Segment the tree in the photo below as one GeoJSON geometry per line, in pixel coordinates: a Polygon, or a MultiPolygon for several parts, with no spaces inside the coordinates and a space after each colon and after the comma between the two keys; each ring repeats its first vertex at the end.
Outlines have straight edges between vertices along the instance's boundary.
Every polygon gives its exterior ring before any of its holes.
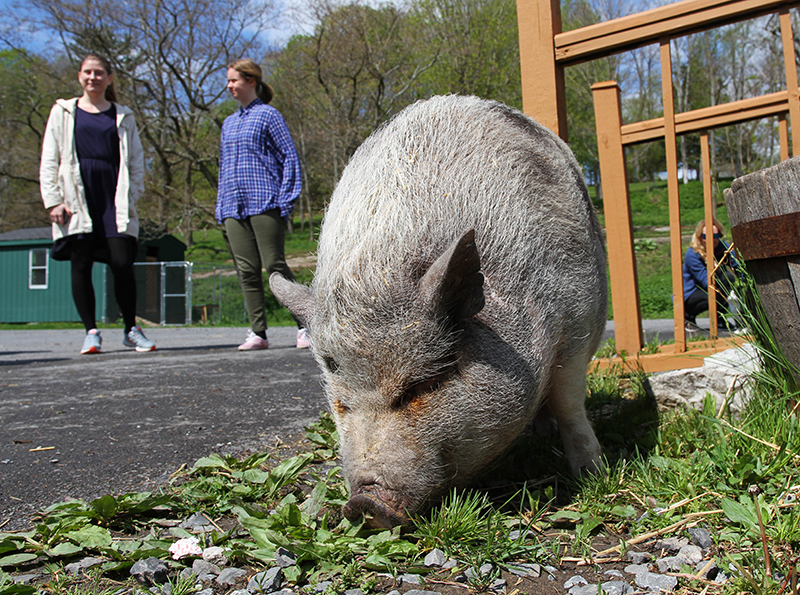
{"type": "Polygon", "coordinates": [[[339,4],[330,0],[314,0],[309,8],[315,24],[313,34],[293,37],[282,52],[272,55],[268,65],[276,88],[275,105],[281,110],[294,133],[308,181],[307,185],[319,207],[329,195],[348,159],[365,138],[383,122],[415,99],[414,85],[435,60],[419,50],[420,41],[407,12],[390,5],[374,8],[359,3],[339,4]]]}
{"type": "Polygon", "coordinates": [[[193,229],[213,222],[213,200],[216,188],[219,132],[225,111],[219,108],[225,92],[225,65],[234,59],[249,55],[259,59],[264,52],[260,36],[275,16],[271,0],[143,0],[127,3],[108,0],[99,0],[89,3],[76,3],[69,0],[31,0],[18,8],[34,19],[38,13],[40,25],[59,36],[70,59],[75,63],[87,52],[98,52],[107,56],[114,66],[116,85],[123,101],[134,110],[147,155],[146,198],[140,203],[140,213],[159,224],[183,231],[189,245],[193,229]]]}
{"type": "MultiPolygon", "coordinates": [[[[601,197],[600,186],[599,164],[593,99],[591,87],[596,82],[614,80],[623,85],[624,80],[620,71],[621,57],[617,55],[572,66],[565,69],[565,80],[569,142],[570,147],[583,167],[589,182],[595,185],[598,191],[595,196],[601,197]]],[[[566,31],[586,26],[600,22],[600,16],[586,0],[568,0],[562,4],[562,27],[566,31]]]]}
{"type": "Polygon", "coordinates": [[[419,23],[419,29],[426,32],[424,39],[430,45],[420,47],[420,51],[425,51],[437,60],[435,64],[422,78],[419,94],[425,96],[450,93],[472,95],[500,101],[519,109],[522,105],[519,59],[518,29],[515,0],[419,0],[414,7],[415,20],[419,23]]]}
{"type": "Polygon", "coordinates": [[[40,198],[38,182],[38,170],[42,138],[51,106],[65,84],[62,79],[65,72],[64,61],[48,62],[23,50],[6,50],[0,52],[0,130],[6,147],[14,148],[0,153],[0,232],[25,227],[49,225],[49,220],[40,198]]]}

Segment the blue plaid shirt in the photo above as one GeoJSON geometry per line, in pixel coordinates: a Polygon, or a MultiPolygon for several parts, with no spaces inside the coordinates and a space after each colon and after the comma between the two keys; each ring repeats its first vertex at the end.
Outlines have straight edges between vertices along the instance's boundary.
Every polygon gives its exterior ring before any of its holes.
{"type": "Polygon", "coordinates": [[[225,218],[241,219],[260,214],[279,207],[282,218],[288,218],[300,193],[302,185],[300,161],[285,121],[276,109],[257,99],[225,119],[221,131],[220,170],[216,211],[217,222],[222,223],[225,218]]]}

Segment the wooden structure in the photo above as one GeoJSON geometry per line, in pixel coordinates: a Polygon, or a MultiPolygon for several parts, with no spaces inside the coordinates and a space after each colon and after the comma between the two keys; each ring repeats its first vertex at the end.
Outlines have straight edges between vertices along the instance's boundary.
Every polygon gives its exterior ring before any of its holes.
{"type": "MultiPolygon", "coordinates": [[[[786,114],[790,114],[792,122],[800,122],[800,99],[789,8],[800,6],[800,0],[688,0],[567,32],[561,32],[560,0],[517,0],[520,44],[523,102],[524,111],[567,140],[564,76],[564,69],[571,65],[656,43],[660,46],[664,116],[653,120],[622,124],[619,86],[614,81],[598,82],[593,85],[601,179],[602,183],[617,350],[636,355],[644,346],[624,150],[624,146],[664,138],[666,148],[673,296],[682,296],[682,258],[677,151],[677,135],[700,133],[706,221],[710,220],[713,212],[708,135],[710,129],[770,116],[779,117],[782,160],[789,158],[789,137],[786,114]],[[787,85],[787,90],[759,97],[677,114],[674,110],[670,45],[672,39],[775,12],[779,12],[787,85]]],[[[675,346],[656,356],[640,357],[639,362],[647,371],[702,366],[702,356],[731,345],[713,341],[703,345],[687,344],[684,323],[683,299],[674,299],[675,346]]],[[[716,304],[711,300],[709,316],[712,322],[712,337],[716,336],[716,304]]],[[[800,136],[793,135],[793,154],[800,154],[800,136]]]]}
{"type": "Polygon", "coordinates": [[[775,337],[789,361],[800,371],[800,253],[800,156],[770,168],[737,178],[731,187],[725,191],[725,200],[731,223],[731,231],[740,258],[745,260],[756,283],[763,306],[771,322],[775,337]]]}

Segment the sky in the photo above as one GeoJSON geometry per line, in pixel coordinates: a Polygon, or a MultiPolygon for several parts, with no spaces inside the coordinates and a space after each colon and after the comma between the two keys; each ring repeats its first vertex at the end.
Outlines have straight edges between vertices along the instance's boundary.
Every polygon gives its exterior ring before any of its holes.
{"type": "MultiPolygon", "coordinates": [[[[286,17],[279,27],[266,30],[266,41],[271,46],[283,46],[294,35],[308,29],[286,17]]],[[[13,31],[19,32],[17,19],[11,14],[13,3],[21,0],[0,0],[0,35],[9,28],[13,31]]],[[[46,34],[41,34],[27,40],[22,44],[35,51],[46,49],[49,43],[56,43],[60,47],[60,40],[53,38],[46,34]]],[[[288,14],[291,10],[301,8],[306,5],[306,0],[278,0],[281,9],[288,14]]]]}

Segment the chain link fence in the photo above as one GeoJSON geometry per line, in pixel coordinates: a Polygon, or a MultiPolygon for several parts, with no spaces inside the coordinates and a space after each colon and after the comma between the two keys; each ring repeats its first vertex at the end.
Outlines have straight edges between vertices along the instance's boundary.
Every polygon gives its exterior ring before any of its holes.
{"type": "Polygon", "coordinates": [[[239,324],[247,322],[247,316],[243,297],[235,267],[231,265],[216,265],[196,263],[193,268],[192,280],[193,288],[193,322],[220,324],[224,322],[228,324],[239,324]]]}
{"type": "MultiPolygon", "coordinates": [[[[235,268],[231,265],[215,265],[183,261],[135,263],[134,268],[137,286],[137,317],[155,325],[185,325],[194,323],[213,324],[227,323],[236,325],[248,322],[243,298],[235,268]]],[[[121,317],[118,305],[114,296],[113,275],[107,267],[103,267],[103,322],[114,322],[121,317]]]]}

